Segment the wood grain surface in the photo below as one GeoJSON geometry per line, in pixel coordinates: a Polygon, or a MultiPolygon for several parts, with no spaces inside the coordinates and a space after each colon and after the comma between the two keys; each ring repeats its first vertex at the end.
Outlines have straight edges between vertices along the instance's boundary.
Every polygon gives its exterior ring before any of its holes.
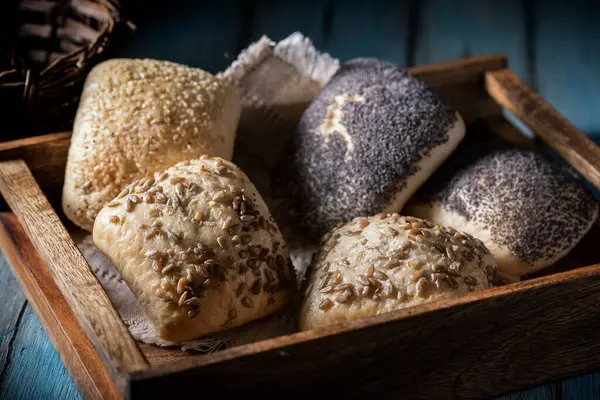
{"type": "Polygon", "coordinates": [[[600,148],[528,87],[509,69],[499,70],[486,73],[486,87],[490,95],[501,105],[516,116],[529,127],[551,147],[556,151],[583,176],[599,189],[600,187],[600,148]]]}
{"type": "Polygon", "coordinates": [[[188,394],[185,382],[203,381],[203,394],[223,398],[236,398],[240,387],[256,396],[282,396],[301,399],[316,394],[325,397],[362,398],[409,398],[430,399],[451,398],[470,399],[481,398],[552,379],[561,378],[600,366],[600,359],[588,356],[600,350],[595,334],[600,328],[600,309],[595,306],[600,299],[600,264],[589,267],[467,295],[456,302],[443,301],[338,325],[313,330],[227,350],[198,359],[186,360],[154,369],[135,372],[132,384],[132,398],[188,394]],[[576,336],[578,340],[564,340],[576,336]]]}
{"type": "MultiPolygon", "coordinates": [[[[208,374],[217,386],[221,382],[212,378],[213,368],[225,375],[234,374],[246,384],[253,382],[260,385],[265,384],[251,372],[262,365],[278,371],[274,373],[267,368],[267,373],[285,374],[288,368],[290,374],[277,379],[288,381],[308,360],[290,358],[290,364],[284,359],[281,369],[275,367],[281,362],[271,358],[293,350],[295,354],[301,353],[305,356],[323,352],[323,348],[331,348],[334,353],[345,353],[340,359],[326,359],[319,362],[330,362],[333,369],[339,369],[339,380],[345,375],[354,378],[354,374],[362,374],[365,378],[354,386],[358,393],[340,393],[347,397],[360,397],[370,395],[382,396],[381,389],[372,385],[374,378],[372,367],[368,364],[363,365],[364,370],[352,363],[350,357],[371,360],[374,354],[379,363],[390,359],[388,353],[401,352],[406,361],[414,365],[419,357],[431,376],[431,381],[425,381],[430,391],[420,393],[417,385],[411,384],[416,380],[404,370],[399,371],[400,376],[408,376],[407,380],[397,379],[392,384],[385,381],[380,382],[387,392],[397,395],[415,396],[421,398],[430,398],[452,396],[474,398],[498,393],[569,374],[587,368],[576,355],[561,364],[554,362],[552,369],[543,374],[538,370],[526,374],[517,371],[519,378],[508,383],[503,380],[507,373],[503,370],[498,370],[500,364],[494,362],[500,357],[514,357],[529,340],[529,335],[512,344],[515,348],[507,355],[496,354],[488,348],[488,337],[494,328],[501,329],[507,335],[517,335],[516,331],[528,331],[530,326],[513,326],[515,321],[501,314],[496,320],[497,310],[493,306],[490,312],[491,318],[487,323],[491,325],[484,333],[472,328],[476,321],[480,321],[483,311],[479,310],[473,317],[459,307],[467,307],[468,298],[456,305],[449,302],[433,304],[426,307],[403,311],[385,316],[343,325],[285,337],[241,347],[206,357],[191,356],[179,351],[160,349],[150,346],[143,346],[142,351],[157,370],[135,373],[132,396],[143,398],[168,394],[152,386],[147,390],[140,381],[148,378],[159,387],[168,387],[179,380],[169,374],[194,366],[198,372],[189,372],[188,380],[196,373],[205,381],[206,368],[210,369],[208,374]],[[457,371],[463,369],[460,358],[453,354],[457,341],[461,352],[463,346],[471,352],[463,363],[469,363],[485,354],[488,361],[486,365],[490,371],[486,376],[486,386],[476,380],[484,378],[467,375],[463,383],[463,375],[449,375],[448,370],[457,371]],[[452,343],[450,353],[439,352],[436,356],[421,349],[423,336],[420,330],[423,324],[426,330],[446,332],[449,328],[457,336],[461,331],[463,338],[459,340],[444,332],[444,343],[452,343]],[[410,323],[400,322],[406,319],[416,318],[423,313],[438,312],[439,305],[450,314],[431,314],[434,320],[446,321],[443,326],[425,324],[421,318],[410,323]],[[407,332],[391,342],[387,342],[392,332],[407,332]],[[440,363],[437,357],[454,359],[458,364],[440,363]],[[394,328],[383,328],[383,322],[392,318],[394,328]],[[349,348],[344,352],[335,347],[338,340],[349,348]],[[404,352],[415,347],[419,354],[412,356],[404,352]],[[363,332],[364,337],[353,337],[356,329],[363,332]],[[382,352],[376,348],[381,343],[386,350],[382,352]],[[448,375],[447,381],[438,379],[443,374],[448,375]],[[501,328],[497,325],[499,321],[503,321],[501,328]],[[228,361],[226,366],[222,366],[223,361],[228,361]],[[371,327],[372,323],[379,326],[371,327]]],[[[1,219],[10,235],[4,238],[0,234],[0,241],[12,265],[29,265],[30,274],[26,268],[16,268],[17,276],[28,287],[27,294],[31,299],[38,292],[38,301],[45,298],[48,306],[46,310],[38,310],[46,329],[51,330],[51,336],[61,349],[63,359],[85,395],[93,398],[101,388],[102,378],[107,376],[98,358],[81,356],[87,350],[93,349],[91,343],[82,340],[79,347],[60,341],[61,337],[54,330],[66,337],[70,332],[76,340],[82,332],[73,313],[69,313],[67,300],[61,294],[33,245],[12,214],[4,214],[1,219]],[[81,371],[86,367],[85,362],[90,366],[88,383],[81,371]],[[56,321],[46,315],[48,311],[56,321]],[[104,374],[97,379],[97,372],[104,374]],[[25,271],[24,275],[18,271],[25,271]]],[[[518,302],[510,302],[496,307],[511,307],[519,316],[524,312],[514,306],[518,303],[522,307],[532,303],[532,299],[543,298],[551,285],[554,294],[563,280],[567,281],[577,275],[552,275],[550,280],[546,277],[539,278],[543,284],[527,286],[538,281],[525,282],[514,286],[503,288],[493,296],[484,292],[475,294],[470,300],[483,304],[499,302],[505,296],[521,298],[518,302]]],[[[531,147],[534,143],[519,132],[507,121],[497,115],[490,120],[480,121],[469,129],[469,137],[477,138],[481,135],[490,135],[504,141],[508,141],[519,146],[531,147]]],[[[594,243],[600,241],[600,228],[594,227],[582,242],[558,265],[547,271],[554,273],[599,262],[600,256],[595,250],[594,243]]],[[[540,346],[552,346],[554,354],[563,352],[561,345],[566,347],[565,352],[581,352],[580,348],[567,341],[556,338],[546,342],[547,332],[537,339],[540,346]]],[[[539,325],[541,320],[533,321],[532,314],[543,320],[549,330],[555,331],[553,325],[554,313],[538,314],[539,310],[535,309],[523,317],[531,324],[539,325]]],[[[319,385],[325,390],[331,390],[330,386],[325,387],[324,382],[309,374],[304,374],[306,380],[294,384],[303,387],[319,385]]],[[[521,363],[529,363],[538,358],[537,349],[532,349],[521,363]]],[[[221,396],[235,395],[219,389],[221,396]]],[[[519,371],[522,366],[512,363],[512,367],[519,371]]],[[[276,394],[277,388],[270,388],[269,394],[276,394]]],[[[590,269],[585,277],[594,277],[590,269]]],[[[579,330],[579,320],[572,323],[579,330]]],[[[600,272],[600,265],[592,271],[600,272]]],[[[294,388],[295,392],[302,394],[299,388],[294,388]]],[[[478,362],[476,370],[483,367],[478,362]]],[[[0,164],[0,174],[4,165],[0,164]]],[[[566,335],[563,331],[556,335],[566,335]]],[[[561,320],[560,325],[567,324],[561,320]]],[[[546,299],[541,306],[545,307],[546,299]]],[[[486,136],[482,140],[491,139],[486,136]]]]}
{"type": "Polygon", "coordinates": [[[44,196],[24,162],[18,160],[0,162],[0,192],[18,218],[42,259],[46,264],[62,293],[66,298],[71,308],[113,377],[118,380],[119,372],[113,369],[113,361],[118,370],[126,372],[146,367],[147,363],[109,299],[97,280],[86,261],[73,242],[68,233],[44,196]]]}
{"type": "MultiPolygon", "coordinates": [[[[7,142],[0,143],[0,161],[4,161],[14,159],[21,159],[25,161],[30,169],[34,177],[55,208],[60,209],[60,199],[64,180],[65,166],[65,161],[67,157],[70,142],[71,132],[62,132],[34,137],[14,140],[7,142]]],[[[6,204],[0,199],[0,209],[6,209],[6,204]]]]}
{"type": "Polygon", "coordinates": [[[91,342],[82,328],[65,298],[60,291],[52,276],[14,214],[6,212],[0,214],[0,241],[6,259],[10,264],[16,279],[23,290],[35,313],[51,340],[54,348],[58,350],[61,358],[75,382],[79,390],[86,398],[97,399],[115,399],[120,398],[120,393],[91,342]]]}
{"type": "MultiPolygon", "coordinates": [[[[360,12],[362,1],[354,0],[337,1],[233,0],[214,2],[180,1],[176,7],[153,6],[150,0],[130,0],[122,2],[138,29],[120,55],[127,57],[151,57],[181,62],[216,72],[226,67],[239,50],[265,33],[278,40],[297,30],[306,33],[319,48],[344,59],[370,54],[411,65],[458,59],[467,56],[494,52],[507,54],[511,68],[556,109],[577,127],[593,137],[600,138],[600,75],[600,46],[599,35],[600,3],[582,0],[557,1],[525,0],[520,1],[464,0],[449,2],[437,0],[400,2],[397,8],[387,6],[392,2],[374,1],[373,8],[381,7],[389,11],[388,20],[397,22],[397,30],[377,26],[370,18],[383,15],[376,10],[360,12]],[[407,41],[394,44],[383,34],[407,41]],[[361,35],[354,35],[353,25],[361,28],[361,35]]],[[[0,316],[0,399],[22,398],[75,399],[79,396],[53,348],[28,307],[20,307],[18,298],[23,299],[4,260],[0,259],[0,302],[7,304],[0,316]]],[[[563,400],[600,399],[600,373],[591,373],[501,397],[503,400],[558,399],[563,400]]]]}

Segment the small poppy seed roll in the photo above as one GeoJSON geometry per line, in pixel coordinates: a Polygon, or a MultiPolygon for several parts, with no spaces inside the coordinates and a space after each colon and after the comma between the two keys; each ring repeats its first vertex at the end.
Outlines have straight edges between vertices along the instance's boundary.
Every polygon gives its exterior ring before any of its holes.
{"type": "Polygon", "coordinates": [[[482,240],[493,254],[502,272],[517,277],[537,271],[554,263],[567,254],[583,237],[592,226],[598,215],[598,202],[590,192],[562,166],[532,151],[516,149],[493,150],[485,152],[478,146],[456,152],[456,161],[463,165],[442,171],[434,176],[411,200],[403,212],[469,233],[482,240]]]}
{"type": "Polygon", "coordinates": [[[440,100],[436,94],[420,80],[390,63],[374,59],[357,59],[344,64],[323,89],[304,113],[292,138],[276,187],[281,197],[289,199],[289,210],[285,211],[314,236],[319,236],[339,222],[344,222],[358,216],[375,214],[381,212],[398,212],[413,193],[448,156],[464,136],[465,128],[461,116],[440,100]]]}

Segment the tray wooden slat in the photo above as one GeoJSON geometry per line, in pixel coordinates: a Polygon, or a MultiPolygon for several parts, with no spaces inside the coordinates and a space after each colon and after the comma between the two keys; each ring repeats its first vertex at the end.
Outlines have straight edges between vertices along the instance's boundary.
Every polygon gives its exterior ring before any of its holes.
{"type": "Polygon", "coordinates": [[[119,371],[128,372],[148,366],[147,362],[106,294],[83,256],[79,251],[63,225],[40,189],[24,161],[15,160],[0,162],[0,192],[17,217],[45,263],[83,328],[114,376],[118,376],[119,371]],[[110,368],[113,362],[118,370],[110,368]]]}
{"type": "Polygon", "coordinates": [[[534,131],[542,140],[556,151],[582,175],[592,183],[596,188],[600,188],[600,148],[566,119],[562,116],[539,96],[530,89],[509,69],[487,72],[485,82],[488,93],[501,105],[514,114],[534,131]]]}
{"type": "MultiPolygon", "coordinates": [[[[254,397],[283,395],[293,399],[311,395],[359,398],[367,397],[476,398],[498,394],[600,367],[600,360],[589,356],[600,348],[594,336],[600,327],[600,256],[593,245],[600,240],[600,230],[596,226],[567,257],[543,273],[551,274],[504,287],[473,293],[456,301],[443,301],[338,325],[280,337],[203,356],[145,345],[137,346],[39,187],[58,208],[70,136],[68,132],[0,144],[0,160],[21,159],[25,161],[0,161],[0,191],[17,216],[1,214],[0,244],[26,293],[81,391],[91,397],[113,397],[125,394],[135,398],[173,397],[192,394],[200,385],[204,395],[236,399],[241,391],[254,397]],[[116,362],[125,373],[118,374],[112,361],[116,362]]],[[[501,115],[502,106],[511,110],[596,186],[600,186],[599,149],[518,80],[506,67],[506,57],[494,55],[409,69],[424,80],[470,122],[474,121],[497,139],[530,148],[537,145],[518,133],[501,115]]]]}
{"type": "MultiPolygon", "coordinates": [[[[59,289],[14,214],[3,211],[0,215],[0,242],[3,253],[10,265],[16,279],[45,330],[78,388],[85,398],[94,399],[116,399],[120,398],[119,390],[95,350],[59,289]]],[[[126,384],[121,381],[121,387],[126,384]]]]}
{"type": "Polygon", "coordinates": [[[594,356],[600,349],[597,333],[600,329],[600,264],[467,295],[456,302],[442,301],[334,326],[326,327],[227,350],[206,357],[178,362],[153,369],[133,373],[131,385],[132,398],[184,395],[190,382],[202,382],[202,393],[209,397],[234,398],[241,388],[257,398],[282,396],[301,399],[316,395],[325,398],[362,398],[477,399],[600,368],[600,358],[594,356]]]}

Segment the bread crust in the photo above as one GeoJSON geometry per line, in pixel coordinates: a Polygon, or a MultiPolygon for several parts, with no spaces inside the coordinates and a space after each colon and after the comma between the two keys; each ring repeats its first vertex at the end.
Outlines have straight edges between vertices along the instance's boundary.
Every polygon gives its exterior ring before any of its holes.
{"type": "Polygon", "coordinates": [[[236,130],[241,108],[238,90],[226,82],[204,71],[170,62],[144,59],[113,59],[100,64],[91,71],[86,80],[75,120],[66,168],[62,204],[66,216],[83,229],[91,231],[95,217],[105,204],[114,198],[127,184],[184,160],[197,158],[204,154],[231,159],[236,130]]]}
{"type": "Polygon", "coordinates": [[[296,289],[295,272],[280,231],[272,219],[263,200],[245,174],[233,164],[220,158],[206,158],[179,163],[162,173],[155,173],[153,178],[139,180],[128,186],[119,197],[105,206],[95,221],[93,233],[94,245],[111,260],[135,295],[141,307],[163,339],[174,341],[188,340],[209,333],[231,328],[268,315],[279,309],[289,300],[296,289]]]}
{"type": "Polygon", "coordinates": [[[309,269],[305,298],[300,312],[299,325],[303,330],[392,311],[440,299],[460,297],[472,291],[487,288],[498,279],[496,262],[482,242],[466,234],[435,225],[425,220],[393,214],[380,214],[374,217],[360,217],[338,227],[326,234],[322,245],[309,269]]]}

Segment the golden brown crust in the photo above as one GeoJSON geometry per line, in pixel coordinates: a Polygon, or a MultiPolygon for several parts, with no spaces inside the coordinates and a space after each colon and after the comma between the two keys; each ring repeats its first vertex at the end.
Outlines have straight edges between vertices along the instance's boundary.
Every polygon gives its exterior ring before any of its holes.
{"type": "Polygon", "coordinates": [[[76,116],[66,170],[63,194],[63,209],[68,218],[83,228],[91,231],[96,214],[130,182],[166,168],[182,160],[197,158],[204,154],[231,159],[240,108],[239,94],[234,87],[204,71],[165,61],[128,59],[114,59],[98,65],[88,75],[76,116]]]}
{"type": "Polygon", "coordinates": [[[180,341],[194,338],[201,335],[234,327],[275,312],[287,302],[296,288],[295,273],[281,234],[271,217],[264,202],[246,175],[233,164],[220,158],[205,158],[182,162],[162,173],[155,173],[153,177],[134,182],[100,212],[94,225],[93,237],[95,245],[110,259],[120,272],[161,337],[167,340],[180,341]]]}
{"type": "Polygon", "coordinates": [[[436,226],[425,220],[393,214],[380,214],[374,217],[361,217],[335,228],[325,236],[320,249],[316,254],[309,271],[306,294],[300,314],[300,329],[306,329],[356,319],[364,316],[379,314],[443,298],[459,297],[474,290],[486,288],[497,279],[497,264],[481,241],[452,229],[436,226]]]}

